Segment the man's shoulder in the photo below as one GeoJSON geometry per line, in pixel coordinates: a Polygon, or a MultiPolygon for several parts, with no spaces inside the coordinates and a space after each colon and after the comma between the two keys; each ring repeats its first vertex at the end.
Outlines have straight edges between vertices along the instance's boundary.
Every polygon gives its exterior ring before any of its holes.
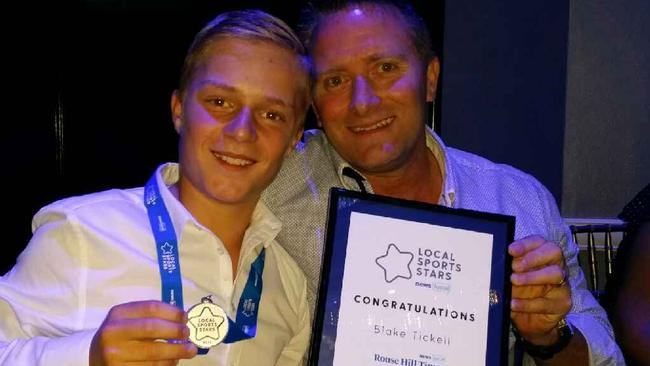
{"type": "Polygon", "coordinates": [[[330,186],[337,184],[338,178],[335,166],[331,158],[330,146],[323,132],[318,130],[308,130],[303,134],[303,139],[284,160],[280,170],[275,178],[263,194],[263,199],[272,208],[276,207],[278,202],[286,203],[287,200],[299,199],[311,195],[315,191],[327,191],[330,186]]]}
{"type": "Polygon", "coordinates": [[[483,157],[465,151],[449,148],[448,153],[448,159],[451,166],[457,196],[463,203],[477,209],[499,212],[514,215],[519,215],[525,212],[530,215],[546,215],[552,211],[556,211],[553,207],[557,204],[551,193],[540,181],[530,174],[506,164],[496,163],[483,157]]]}
{"type": "Polygon", "coordinates": [[[88,216],[101,216],[106,217],[110,216],[112,212],[120,212],[124,213],[123,208],[128,206],[141,205],[142,199],[142,187],[137,188],[125,189],[113,189],[64,198],[51,203],[41,208],[34,217],[32,225],[34,229],[51,220],[63,219],[67,217],[74,216],[78,218],[88,216]]]}
{"type": "Polygon", "coordinates": [[[93,209],[111,205],[117,203],[126,203],[141,202],[142,192],[142,187],[127,189],[112,189],[64,198],[51,203],[43,207],[40,211],[79,211],[89,208],[93,209]]]}
{"type": "Polygon", "coordinates": [[[491,182],[505,184],[512,184],[521,188],[527,188],[536,190],[545,189],[542,183],[532,175],[510,165],[501,163],[497,163],[486,158],[472,153],[454,148],[448,148],[447,153],[447,157],[453,166],[454,174],[468,177],[477,178],[478,182],[490,179],[491,182]]]}
{"type": "Polygon", "coordinates": [[[294,155],[301,157],[304,159],[319,158],[328,154],[330,149],[330,145],[324,132],[318,129],[312,129],[310,130],[306,130],[303,134],[302,140],[296,146],[295,153],[294,155]]]}
{"type": "Polygon", "coordinates": [[[542,235],[548,239],[558,241],[564,233],[563,224],[559,215],[555,199],[545,186],[533,176],[509,165],[497,163],[471,153],[455,149],[449,149],[448,159],[451,166],[455,189],[455,195],[458,207],[510,215],[517,217],[515,237],[522,237],[534,234],[542,235]]]}

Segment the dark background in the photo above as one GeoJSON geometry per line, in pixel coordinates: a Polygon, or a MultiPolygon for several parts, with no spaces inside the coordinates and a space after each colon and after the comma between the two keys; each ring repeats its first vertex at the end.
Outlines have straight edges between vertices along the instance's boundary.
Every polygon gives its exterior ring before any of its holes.
{"type": "MultiPolygon", "coordinates": [[[[31,237],[31,219],[40,207],[64,197],[108,189],[141,186],[161,162],[177,161],[177,136],[170,117],[170,97],[175,88],[185,53],[195,34],[218,13],[231,9],[260,8],[277,16],[294,26],[304,1],[277,2],[240,0],[236,2],[167,0],[163,1],[81,1],[25,6],[7,13],[18,26],[3,25],[4,58],[6,63],[4,80],[6,112],[0,142],[0,153],[5,163],[1,179],[5,210],[3,255],[0,260],[0,273],[6,273],[31,237]]],[[[422,13],[442,18],[443,2],[428,1],[417,4],[422,13]]],[[[442,38],[442,20],[433,23],[440,29],[431,29],[442,38]]],[[[311,119],[307,122],[313,127],[315,122],[311,119]]]]}
{"type": "MultiPolygon", "coordinates": [[[[435,112],[436,126],[445,143],[527,171],[547,186],[568,216],[614,217],[631,197],[650,180],[650,149],[647,144],[650,133],[650,42],[649,2],[645,0],[573,0],[487,1],[483,0],[417,1],[417,5],[434,31],[442,58],[442,72],[435,112]]],[[[30,238],[31,217],[44,205],[60,198],[112,188],[140,187],[161,162],[176,160],[177,138],[170,119],[169,105],[184,55],[195,33],[218,13],[229,9],[255,7],[264,9],[294,25],[303,1],[250,1],[188,0],[82,0],[44,3],[7,3],[0,17],[0,36],[2,51],[2,128],[0,134],[0,154],[4,163],[0,175],[4,220],[0,274],[9,269],[30,238]]]]}

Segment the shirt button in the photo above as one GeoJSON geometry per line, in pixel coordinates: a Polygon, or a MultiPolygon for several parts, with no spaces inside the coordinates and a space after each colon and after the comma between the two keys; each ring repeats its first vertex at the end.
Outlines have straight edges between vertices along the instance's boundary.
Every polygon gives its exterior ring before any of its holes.
{"type": "Polygon", "coordinates": [[[224,250],[221,248],[219,248],[217,252],[218,252],[219,255],[224,255],[224,250]]]}

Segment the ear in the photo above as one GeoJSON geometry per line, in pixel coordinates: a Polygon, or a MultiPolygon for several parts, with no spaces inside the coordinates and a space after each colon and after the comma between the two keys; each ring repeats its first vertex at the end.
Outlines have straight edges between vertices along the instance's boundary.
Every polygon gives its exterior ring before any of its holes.
{"type": "Polygon", "coordinates": [[[440,71],[440,64],[438,58],[434,57],[429,63],[427,67],[427,93],[426,97],[428,102],[433,102],[436,96],[437,84],[440,71]]]}
{"type": "Polygon", "coordinates": [[[175,129],[179,134],[183,124],[182,117],[182,102],[179,90],[175,90],[172,94],[171,101],[171,109],[172,117],[175,129]]]}
{"type": "Polygon", "coordinates": [[[316,108],[315,104],[312,99],[311,107],[312,111],[313,111],[316,118],[316,122],[318,127],[322,129],[322,123],[317,109],[316,108]]]}
{"type": "Polygon", "coordinates": [[[295,134],[291,140],[290,144],[284,154],[285,158],[295,149],[296,145],[301,138],[304,131],[304,130],[303,126],[297,130],[295,134]]]}
{"type": "Polygon", "coordinates": [[[291,147],[294,148],[303,135],[304,129],[303,127],[302,127],[297,130],[295,135],[291,142],[291,147]]]}

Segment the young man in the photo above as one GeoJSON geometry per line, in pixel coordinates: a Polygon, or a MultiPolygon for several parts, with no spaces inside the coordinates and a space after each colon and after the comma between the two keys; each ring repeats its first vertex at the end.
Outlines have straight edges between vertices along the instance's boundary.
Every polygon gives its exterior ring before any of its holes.
{"type": "Polygon", "coordinates": [[[33,220],[34,236],[13,269],[0,279],[0,365],[217,365],[301,365],[308,345],[310,330],[305,277],[291,258],[274,240],[282,225],[258,199],[300,137],[308,103],[308,70],[302,45],[285,23],[261,11],[237,11],[219,15],[197,35],[184,62],[179,89],[173,93],[171,105],[174,125],[180,136],[179,163],[161,165],[144,188],[107,191],[58,201],[40,210],[33,220]],[[202,344],[225,337],[224,343],[214,347],[205,355],[197,355],[197,346],[186,341],[187,337],[202,344]],[[197,304],[198,314],[185,312],[197,304]],[[224,324],[231,326],[226,335],[224,324]]]}
{"type": "MultiPolygon", "coordinates": [[[[622,362],[620,352],[613,339],[611,327],[602,309],[586,289],[583,275],[577,263],[578,248],[570,239],[552,197],[542,185],[530,176],[507,166],[495,164],[472,154],[446,147],[436,135],[425,127],[425,105],[435,97],[439,65],[431,50],[427,29],[422,20],[409,6],[400,1],[325,1],[307,13],[301,29],[304,41],[312,57],[313,95],[315,109],[325,133],[309,131],[299,151],[287,161],[277,179],[265,193],[264,198],[286,225],[281,238],[292,238],[285,247],[299,263],[310,281],[310,301],[313,305],[319,275],[328,193],[330,186],[373,192],[383,195],[444,205],[516,216],[516,241],[508,247],[513,259],[511,321],[528,354],[527,363],[551,364],[612,364],[622,362]]],[[[511,358],[515,337],[511,336],[511,358]]]]}

